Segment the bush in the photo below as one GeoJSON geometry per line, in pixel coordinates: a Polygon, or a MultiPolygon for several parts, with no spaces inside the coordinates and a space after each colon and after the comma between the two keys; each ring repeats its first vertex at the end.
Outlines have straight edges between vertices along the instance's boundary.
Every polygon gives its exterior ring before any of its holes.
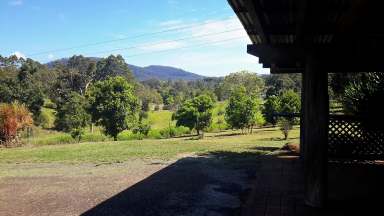
{"type": "Polygon", "coordinates": [[[149,130],[150,132],[151,126],[149,124],[141,123],[131,131],[135,134],[141,134],[145,136],[148,136],[149,130]]]}
{"type": "Polygon", "coordinates": [[[163,138],[162,133],[161,135],[160,130],[155,129],[151,129],[149,132],[147,137],[150,138],[155,139],[159,139],[163,138]]]}
{"type": "Polygon", "coordinates": [[[16,102],[11,104],[0,104],[0,142],[4,142],[5,146],[14,146],[20,144],[18,137],[21,130],[25,129],[27,127],[32,126],[33,122],[32,115],[29,111],[25,106],[16,102]]]}
{"type": "Polygon", "coordinates": [[[285,118],[281,118],[278,122],[280,129],[282,132],[284,136],[284,139],[287,140],[288,138],[288,137],[290,130],[292,130],[293,126],[292,128],[293,122],[285,118]]]}
{"type": "Polygon", "coordinates": [[[36,120],[37,125],[38,125],[45,129],[49,129],[54,127],[55,117],[52,110],[44,108],[43,108],[39,116],[38,116],[36,120]]]}
{"type": "Polygon", "coordinates": [[[161,136],[164,138],[168,138],[173,137],[180,136],[188,134],[191,134],[191,130],[187,127],[181,126],[177,127],[175,127],[165,128],[161,130],[160,131],[161,136]]]}

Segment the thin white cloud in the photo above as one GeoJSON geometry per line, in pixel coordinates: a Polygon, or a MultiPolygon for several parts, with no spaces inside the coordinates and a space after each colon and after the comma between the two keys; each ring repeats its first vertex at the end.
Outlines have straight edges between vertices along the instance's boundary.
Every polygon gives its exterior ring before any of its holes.
{"type": "Polygon", "coordinates": [[[152,44],[154,45],[143,45],[142,47],[138,47],[142,50],[147,51],[161,51],[166,50],[179,48],[184,46],[184,43],[179,41],[158,41],[154,43],[152,44]]]}
{"type": "Polygon", "coordinates": [[[23,0],[12,0],[8,2],[9,5],[14,6],[19,6],[23,5],[24,1],[23,3],[23,0]]]}
{"type": "MultiPolygon", "coordinates": [[[[212,36],[199,38],[200,41],[208,42],[212,42],[224,40],[234,38],[244,38],[244,40],[249,41],[248,34],[247,36],[246,32],[238,19],[234,16],[231,17],[231,18],[223,20],[208,20],[204,23],[195,28],[191,29],[189,34],[197,37],[201,35],[213,34],[212,36]],[[223,31],[228,31],[228,32],[217,34],[214,33],[223,32],[225,32],[223,31]]],[[[241,41],[242,44],[244,41],[241,41]]]]}
{"type": "Polygon", "coordinates": [[[14,55],[19,58],[24,58],[25,60],[26,57],[24,53],[23,55],[23,53],[19,51],[16,51],[14,52],[10,55],[14,55]]]}
{"type": "Polygon", "coordinates": [[[178,37],[182,38],[185,37],[194,37],[194,39],[188,40],[188,44],[195,43],[211,43],[219,41],[227,40],[235,38],[240,38],[240,41],[237,40],[237,44],[244,43],[249,43],[251,42],[247,34],[242,25],[236,16],[232,16],[226,19],[216,19],[206,20],[202,22],[200,21],[194,21],[190,22],[179,20],[170,20],[162,22],[158,24],[161,29],[168,29],[177,28],[181,27],[182,29],[178,32],[178,37]]]}

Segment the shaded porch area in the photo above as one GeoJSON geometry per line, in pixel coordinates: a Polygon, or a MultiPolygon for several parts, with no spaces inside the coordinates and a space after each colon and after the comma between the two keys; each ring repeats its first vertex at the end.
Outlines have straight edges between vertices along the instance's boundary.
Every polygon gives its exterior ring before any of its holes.
{"type": "Polygon", "coordinates": [[[264,157],[259,166],[258,174],[253,183],[253,189],[247,198],[241,211],[241,215],[247,216],[254,215],[276,216],[319,215],[317,216],[330,215],[338,216],[343,215],[369,215],[381,210],[381,197],[384,191],[384,187],[382,183],[384,178],[384,166],[379,163],[342,163],[334,161],[328,163],[328,199],[326,208],[320,209],[309,207],[304,203],[304,189],[303,166],[297,154],[291,153],[285,153],[264,157]]]}

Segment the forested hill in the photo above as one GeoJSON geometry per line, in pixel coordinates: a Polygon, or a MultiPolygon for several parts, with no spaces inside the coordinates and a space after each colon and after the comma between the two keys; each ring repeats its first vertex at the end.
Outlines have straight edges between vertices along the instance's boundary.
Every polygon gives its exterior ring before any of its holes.
{"type": "Polygon", "coordinates": [[[153,66],[144,67],[140,67],[133,65],[128,65],[137,80],[143,81],[146,80],[153,79],[153,78],[161,80],[184,80],[189,81],[203,79],[206,77],[196,74],[177,68],[167,66],[151,65],[153,66]]]}
{"type": "MultiPolygon", "coordinates": [[[[154,65],[149,66],[145,67],[141,67],[134,65],[128,64],[128,66],[132,72],[137,81],[143,81],[151,79],[155,79],[167,81],[168,80],[181,80],[190,81],[202,79],[206,78],[206,77],[183,70],[178,68],[166,66],[154,65]]],[[[58,60],[52,61],[46,64],[49,67],[53,67],[56,63],[60,63],[66,65],[69,58],[63,58],[58,60]]],[[[88,58],[97,61],[101,58],[92,57],[88,58]]]]}

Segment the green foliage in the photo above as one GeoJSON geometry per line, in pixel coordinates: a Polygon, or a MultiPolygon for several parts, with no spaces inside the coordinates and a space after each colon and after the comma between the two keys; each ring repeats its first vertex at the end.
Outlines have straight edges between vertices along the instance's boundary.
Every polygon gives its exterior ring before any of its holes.
{"type": "MultiPolygon", "coordinates": [[[[300,113],[301,109],[301,102],[300,97],[297,93],[292,90],[289,90],[285,92],[280,96],[280,112],[284,114],[291,114],[300,113]]],[[[286,117],[287,119],[293,123],[297,123],[297,119],[294,118],[296,117],[286,117]]]]}
{"type": "Polygon", "coordinates": [[[277,117],[275,116],[279,111],[280,113],[280,102],[279,97],[272,95],[274,96],[269,96],[265,101],[264,105],[263,114],[265,117],[266,122],[272,124],[272,125],[276,125],[277,121],[277,117]]]}
{"type": "Polygon", "coordinates": [[[133,83],[134,79],[133,75],[125,61],[121,55],[111,55],[106,58],[104,58],[97,62],[97,66],[95,78],[97,80],[105,80],[109,78],[119,76],[123,77],[128,81],[132,83],[133,83]]]}
{"type": "Polygon", "coordinates": [[[265,125],[266,121],[261,111],[259,110],[255,112],[252,122],[252,126],[260,126],[258,127],[265,125]]]}
{"type": "Polygon", "coordinates": [[[114,78],[109,78],[104,81],[99,81],[92,86],[88,95],[90,105],[89,110],[92,116],[93,122],[103,126],[105,130],[105,133],[111,136],[117,141],[117,135],[121,132],[128,129],[133,128],[137,120],[137,117],[140,106],[137,98],[134,94],[132,85],[127,82],[127,80],[122,77],[112,77],[114,78]]]}
{"type": "Polygon", "coordinates": [[[201,95],[190,100],[185,101],[182,105],[177,111],[174,116],[174,118],[176,121],[176,126],[183,126],[187,127],[191,129],[196,129],[198,135],[200,135],[200,131],[202,131],[206,128],[210,126],[212,119],[212,112],[214,104],[210,96],[205,95],[201,95]]]}
{"type": "Polygon", "coordinates": [[[181,136],[186,134],[190,134],[191,133],[191,129],[187,127],[182,126],[176,127],[172,126],[168,128],[165,128],[159,131],[160,135],[161,133],[161,138],[168,138],[181,136]]]}
{"type": "Polygon", "coordinates": [[[133,128],[132,132],[135,134],[141,134],[145,136],[148,136],[149,132],[151,128],[152,127],[148,124],[140,122],[135,128],[133,128]]]}
{"type": "Polygon", "coordinates": [[[239,86],[243,86],[248,94],[259,94],[263,91],[264,85],[264,81],[255,73],[250,72],[246,71],[241,71],[239,72],[233,73],[229,75],[224,78],[223,82],[218,85],[215,91],[217,96],[220,101],[227,99],[228,99],[232,91],[233,91],[239,86]]]}
{"type": "Polygon", "coordinates": [[[11,103],[15,101],[19,101],[21,103],[25,104],[28,108],[33,114],[34,118],[37,118],[39,115],[42,107],[44,103],[44,96],[42,91],[31,79],[26,79],[21,81],[17,79],[13,79],[9,78],[10,79],[0,79],[0,102],[7,103],[11,103]]]}
{"type": "Polygon", "coordinates": [[[90,115],[87,113],[86,108],[87,104],[85,98],[77,93],[72,92],[68,99],[68,101],[58,108],[57,113],[55,124],[56,128],[63,131],[70,133],[73,138],[79,141],[84,133],[84,129],[90,122],[90,115]]]}
{"type": "Polygon", "coordinates": [[[245,87],[241,86],[231,92],[228,104],[226,108],[225,117],[226,122],[233,128],[238,129],[243,129],[247,128],[252,129],[254,125],[263,123],[260,118],[261,106],[261,100],[255,95],[251,95],[247,94],[245,87]]]}
{"type": "Polygon", "coordinates": [[[380,72],[370,72],[372,73],[361,74],[360,78],[356,79],[347,86],[345,90],[345,94],[343,98],[343,103],[345,111],[350,114],[357,115],[362,117],[364,126],[368,128],[383,129],[384,116],[380,105],[384,97],[384,75],[380,72]]]}
{"type": "Polygon", "coordinates": [[[289,90],[293,90],[294,92],[299,93],[301,92],[301,84],[302,86],[301,78],[301,74],[274,74],[265,76],[264,75],[266,88],[265,89],[265,93],[267,97],[274,96],[278,96],[289,90]]]}
{"type": "Polygon", "coordinates": [[[52,109],[44,108],[43,108],[40,114],[36,120],[37,125],[38,125],[45,129],[50,129],[54,127],[55,117],[54,111],[52,109]]]}

